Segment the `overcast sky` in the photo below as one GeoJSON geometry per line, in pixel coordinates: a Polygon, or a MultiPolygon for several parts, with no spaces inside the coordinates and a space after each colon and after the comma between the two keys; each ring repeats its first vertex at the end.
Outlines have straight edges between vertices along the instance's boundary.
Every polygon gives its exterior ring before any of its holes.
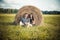
{"type": "Polygon", "coordinates": [[[51,10],[60,11],[60,0],[0,0],[0,8],[9,8],[18,9],[22,7],[23,6],[27,5],[31,5],[35,6],[40,9],[43,10],[47,10],[51,11],[49,10],[53,11],[51,10]]]}

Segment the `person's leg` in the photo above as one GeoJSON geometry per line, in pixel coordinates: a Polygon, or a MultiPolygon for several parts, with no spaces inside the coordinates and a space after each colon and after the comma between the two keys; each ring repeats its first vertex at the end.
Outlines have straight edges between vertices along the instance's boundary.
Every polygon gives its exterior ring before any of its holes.
{"type": "Polygon", "coordinates": [[[32,24],[35,25],[35,21],[33,21],[32,24]]]}
{"type": "Polygon", "coordinates": [[[20,20],[20,25],[23,26],[24,24],[24,22],[23,24],[20,20]]]}
{"type": "Polygon", "coordinates": [[[32,24],[28,23],[27,22],[27,27],[32,27],[32,24]]]}

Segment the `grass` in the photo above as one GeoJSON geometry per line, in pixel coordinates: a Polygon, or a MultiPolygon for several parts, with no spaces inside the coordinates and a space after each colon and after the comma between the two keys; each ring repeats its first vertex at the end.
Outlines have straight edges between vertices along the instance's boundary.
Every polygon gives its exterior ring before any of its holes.
{"type": "Polygon", "coordinates": [[[22,27],[18,25],[13,25],[12,23],[14,20],[14,18],[16,14],[0,14],[0,40],[60,40],[60,31],[59,33],[60,29],[60,15],[43,15],[44,21],[43,20],[44,24],[41,26],[35,26],[27,28],[28,27],[22,27]]]}

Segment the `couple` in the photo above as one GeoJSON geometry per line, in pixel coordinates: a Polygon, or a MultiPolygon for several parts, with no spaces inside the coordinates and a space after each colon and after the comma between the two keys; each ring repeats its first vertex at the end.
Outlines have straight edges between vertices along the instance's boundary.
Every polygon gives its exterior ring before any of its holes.
{"type": "Polygon", "coordinates": [[[20,25],[27,25],[28,27],[34,25],[35,23],[34,18],[31,12],[31,14],[26,13],[21,17],[20,21],[20,25]]]}

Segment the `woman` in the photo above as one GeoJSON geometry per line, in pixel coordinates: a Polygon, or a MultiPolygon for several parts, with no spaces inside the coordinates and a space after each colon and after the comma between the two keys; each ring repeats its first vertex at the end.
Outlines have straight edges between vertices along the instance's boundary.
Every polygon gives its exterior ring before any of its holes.
{"type": "Polygon", "coordinates": [[[26,13],[22,16],[24,17],[21,17],[20,21],[20,25],[30,25],[30,21],[29,14],[26,13]]]}
{"type": "Polygon", "coordinates": [[[30,24],[35,25],[35,21],[33,16],[31,12],[30,17],[30,24]]]}

